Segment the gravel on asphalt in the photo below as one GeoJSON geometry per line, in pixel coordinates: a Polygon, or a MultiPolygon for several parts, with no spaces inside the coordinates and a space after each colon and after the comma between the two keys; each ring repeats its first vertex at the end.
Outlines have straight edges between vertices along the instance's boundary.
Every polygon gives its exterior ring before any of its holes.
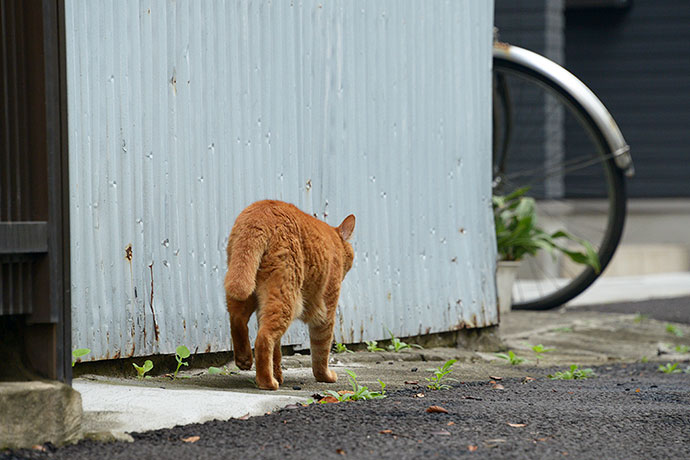
{"type": "MultiPolygon", "coordinates": [[[[594,367],[596,377],[584,380],[549,380],[545,375],[556,370],[524,366],[524,375],[535,379],[516,378],[470,383],[456,382],[452,389],[433,391],[425,388],[424,382],[391,393],[383,400],[301,406],[243,420],[217,421],[133,434],[134,442],[103,443],[88,441],[56,449],[49,445],[41,447],[45,450],[0,451],[0,459],[185,459],[299,459],[346,458],[369,459],[470,458],[532,459],[537,458],[690,459],[690,373],[665,374],[658,371],[658,364],[636,363],[594,367]],[[431,406],[441,406],[447,413],[426,411],[431,406]]],[[[678,369],[687,369],[690,363],[679,364],[678,369]]]]}

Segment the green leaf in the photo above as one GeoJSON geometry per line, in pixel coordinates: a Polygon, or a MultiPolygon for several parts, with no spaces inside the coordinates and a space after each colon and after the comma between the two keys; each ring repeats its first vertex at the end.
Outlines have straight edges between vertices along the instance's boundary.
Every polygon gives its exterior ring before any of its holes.
{"type": "Polygon", "coordinates": [[[222,374],[223,372],[224,371],[220,368],[211,366],[208,370],[209,375],[213,375],[222,374]]]}
{"type": "Polygon", "coordinates": [[[186,346],[182,345],[176,348],[176,353],[179,357],[183,359],[187,358],[191,355],[190,351],[186,346]]]}
{"type": "Polygon", "coordinates": [[[75,358],[79,358],[91,352],[91,350],[87,348],[78,348],[80,349],[75,349],[72,353],[73,357],[75,358]]]}

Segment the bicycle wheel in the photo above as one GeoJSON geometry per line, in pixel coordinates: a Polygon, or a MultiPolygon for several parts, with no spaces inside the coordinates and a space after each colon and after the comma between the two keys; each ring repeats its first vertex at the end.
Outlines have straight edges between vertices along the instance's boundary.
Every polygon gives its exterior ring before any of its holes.
{"type": "MultiPolygon", "coordinates": [[[[608,134],[568,88],[548,74],[510,59],[510,53],[499,56],[494,52],[494,142],[493,154],[494,194],[505,195],[518,188],[529,186],[529,193],[537,202],[537,218],[540,226],[549,232],[564,230],[577,237],[590,241],[597,251],[602,271],[608,265],[620,241],[626,214],[625,172],[616,164],[616,154],[607,138],[608,134]]],[[[562,255],[554,258],[546,253],[523,259],[513,291],[513,309],[541,310],[554,308],[567,302],[589,287],[600,274],[588,266],[574,263],[562,255]]]]}

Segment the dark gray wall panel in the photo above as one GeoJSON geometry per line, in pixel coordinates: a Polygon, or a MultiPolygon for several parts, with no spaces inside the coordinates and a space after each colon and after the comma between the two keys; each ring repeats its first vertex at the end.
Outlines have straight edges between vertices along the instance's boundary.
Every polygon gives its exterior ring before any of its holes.
{"type": "Polygon", "coordinates": [[[662,2],[651,0],[637,0],[627,9],[614,9],[599,8],[566,11],[566,55],[567,67],[584,81],[602,100],[616,119],[626,139],[631,146],[637,173],[635,179],[629,182],[629,195],[635,197],[690,197],[690,78],[690,3],[686,0],[669,0],[662,2]]]}

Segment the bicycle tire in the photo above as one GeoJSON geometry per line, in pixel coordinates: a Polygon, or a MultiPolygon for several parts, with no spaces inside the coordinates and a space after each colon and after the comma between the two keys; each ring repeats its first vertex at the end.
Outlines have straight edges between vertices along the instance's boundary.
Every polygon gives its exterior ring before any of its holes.
{"type": "MultiPolygon", "coordinates": [[[[509,75],[533,84],[552,95],[564,105],[581,124],[583,129],[588,132],[597,150],[604,175],[607,179],[608,206],[606,226],[597,249],[601,269],[598,273],[590,267],[583,268],[582,272],[562,286],[547,294],[526,300],[515,300],[512,307],[516,310],[545,310],[555,308],[564,304],[577,296],[590,286],[600,275],[612,259],[622,236],[627,210],[627,201],[624,171],[616,162],[615,154],[608,140],[607,135],[582,103],[575,98],[567,88],[547,74],[523,65],[504,56],[498,56],[494,52],[494,75],[509,75]]],[[[498,139],[494,135],[494,150],[498,139]]]]}

